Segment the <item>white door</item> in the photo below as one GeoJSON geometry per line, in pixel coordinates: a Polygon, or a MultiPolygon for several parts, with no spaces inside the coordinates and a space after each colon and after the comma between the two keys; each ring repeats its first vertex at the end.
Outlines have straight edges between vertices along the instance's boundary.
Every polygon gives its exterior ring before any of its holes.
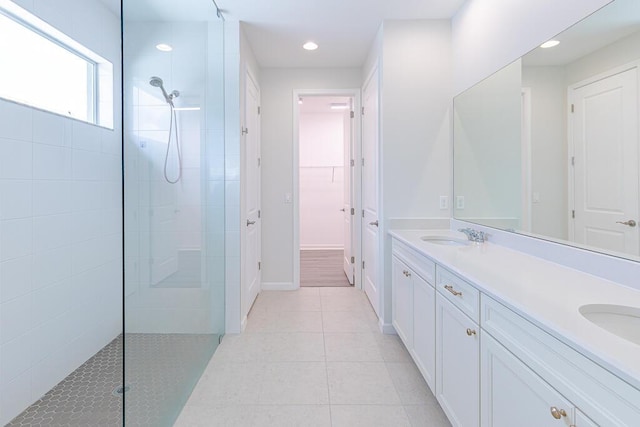
{"type": "MultiPolygon", "coordinates": [[[[488,334],[483,332],[481,342],[482,380],[481,405],[482,427],[510,427],[514,426],[525,427],[568,427],[572,425],[574,406],[541,378],[488,334]]],[[[576,420],[575,427],[582,427],[576,420]]]]}
{"type": "MultiPolygon", "coordinates": [[[[352,201],[353,197],[352,187],[354,167],[350,164],[353,157],[353,147],[354,133],[353,124],[354,114],[352,110],[349,116],[345,120],[343,168],[343,205],[342,209],[343,215],[343,240],[344,244],[343,261],[343,268],[350,284],[354,285],[354,266],[352,261],[353,251],[353,245],[352,218],[351,209],[353,205],[352,201]]],[[[351,100],[352,105],[354,100],[351,100]]]]}
{"type": "Polygon", "coordinates": [[[247,73],[246,84],[246,92],[245,115],[246,125],[243,131],[245,151],[244,161],[245,191],[244,201],[245,211],[243,216],[244,222],[241,226],[245,228],[244,247],[244,264],[243,271],[244,275],[242,291],[242,317],[245,318],[260,290],[261,285],[260,266],[261,229],[260,224],[260,131],[259,108],[259,89],[249,73],[247,73]]]}
{"type": "Polygon", "coordinates": [[[637,69],[635,68],[578,88],[570,92],[573,111],[571,115],[574,156],[574,204],[575,216],[569,225],[575,242],[607,250],[640,256],[639,205],[639,173],[637,69]]]}
{"type": "Polygon", "coordinates": [[[378,223],[378,148],[379,144],[378,121],[378,76],[376,70],[363,88],[362,141],[363,162],[362,169],[362,199],[363,215],[362,238],[362,275],[363,287],[375,312],[379,316],[379,306],[378,259],[379,242],[378,223]]]}

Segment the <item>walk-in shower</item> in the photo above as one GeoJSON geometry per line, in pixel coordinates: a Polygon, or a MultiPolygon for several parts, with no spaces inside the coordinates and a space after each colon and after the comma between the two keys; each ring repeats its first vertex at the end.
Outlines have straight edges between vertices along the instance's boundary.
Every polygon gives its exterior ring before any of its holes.
{"type": "Polygon", "coordinates": [[[170,108],[170,121],[168,137],[163,170],[164,177],[167,182],[171,184],[175,184],[180,181],[182,173],[182,159],[180,143],[180,139],[177,116],[175,106],[173,100],[181,95],[178,90],[174,90],[168,94],[165,89],[163,84],[163,80],[156,76],[150,78],[149,85],[160,88],[165,100],[170,108]],[[177,175],[175,179],[168,178],[168,166],[171,148],[172,135],[174,136],[176,156],[177,158],[177,175]]]}
{"type": "MultiPolygon", "coordinates": [[[[0,153],[11,160],[0,174],[3,209],[0,215],[3,248],[0,252],[0,306],[2,325],[0,336],[0,425],[63,427],[105,426],[172,427],[225,332],[225,268],[227,256],[225,219],[224,62],[224,21],[210,0],[179,4],[158,0],[120,2],[123,16],[105,6],[103,0],[47,1],[63,18],[48,23],[96,50],[113,65],[113,79],[103,85],[114,90],[97,99],[98,109],[113,109],[114,130],[0,99],[0,153]],[[159,44],[171,45],[172,51],[157,50],[159,44]],[[78,27],[71,24],[82,21],[88,24],[78,27]]],[[[50,13],[27,2],[4,2],[24,4],[49,22],[50,13]]]]}

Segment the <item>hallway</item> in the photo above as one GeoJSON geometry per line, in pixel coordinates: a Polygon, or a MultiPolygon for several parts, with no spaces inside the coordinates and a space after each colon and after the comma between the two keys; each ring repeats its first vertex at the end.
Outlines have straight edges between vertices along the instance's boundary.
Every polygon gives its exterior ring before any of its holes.
{"type": "Polygon", "coordinates": [[[250,314],[246,331],[241,335],[225,337],[187,403],[175,426],[207,426],[350,426],[416,426],[443,427],[449,424],[408,353],[397,336],[380,334],[375,315],[364,294],[355,288],[304,288],[291,292],[261,292],[250,314]]]}

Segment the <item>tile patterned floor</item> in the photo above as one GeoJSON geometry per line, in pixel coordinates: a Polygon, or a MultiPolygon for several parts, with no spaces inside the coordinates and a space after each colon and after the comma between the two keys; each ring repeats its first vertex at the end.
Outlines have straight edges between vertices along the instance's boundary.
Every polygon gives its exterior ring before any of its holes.
{"type": "MultiPolygon", "coordinates": [[[[131,387],[126,396],[126,426],[145,427],[171,426],[178,414],[180,406],[184,403],[217,344],[218,335],[164,334],[126,334],[126,383],[131,387]]],[[[122,382],[123,356],[122,340],[121,336],[114,340],[7,425],[11,427],[87,427],[97,426],[114,427],[122,426],[123,397],[112,393],[122,382]]]]}
{"type": "Polygon", "coordinates": [[[252,309],[245,334],[226,336],[213,357],[177,421],[175,427],[328,426],[368,427],[394,426],[446,427],[450,424],[397,336],[382,335],[378,330],[376,317],[364,294],[353,288],[303,288],[294,292],[262,292],[252,309]]]}

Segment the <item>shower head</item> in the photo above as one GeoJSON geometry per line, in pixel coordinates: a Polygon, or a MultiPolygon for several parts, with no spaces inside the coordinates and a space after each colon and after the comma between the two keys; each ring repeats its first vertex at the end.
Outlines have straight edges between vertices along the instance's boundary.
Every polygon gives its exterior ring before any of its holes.
{"type": "Polygon", "coordinates": [[[170,94],[167,93],[163,85],[163,80],[160,78],[156,76],[152,76],[149,81],[149,83],[151,86],[160,88],[164,97],[166,102],[172,106],[173,106],[173,98],[177,97],[180,94],[176,91],[174,91],[170,94]]]}
{"type": "Polygon", "coordinates": [[[154,87],[163,87],[163,81],[161,78],[154,76],[150,78],[149,84],[154,87]]]}

